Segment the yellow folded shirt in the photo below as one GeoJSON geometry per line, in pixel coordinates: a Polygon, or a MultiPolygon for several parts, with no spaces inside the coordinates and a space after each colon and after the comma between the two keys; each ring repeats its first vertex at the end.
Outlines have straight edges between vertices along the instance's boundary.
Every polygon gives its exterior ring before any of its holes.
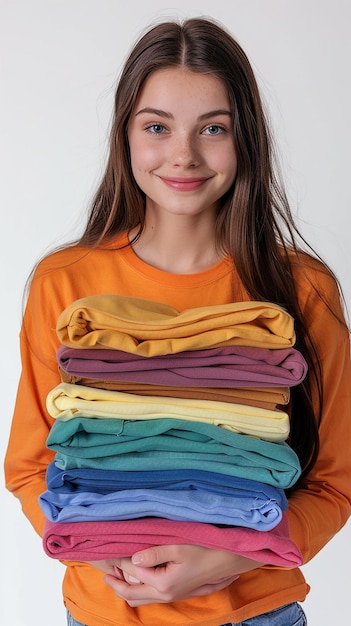
{"type": "Polygon", "coordinates": [[[56,330],[61,343],[69,347],[92,348],[114,348],[145,356],[172,354],[183,351],[231,345],[241,345],[280,349],[293,346],[295,342],[294,322],[292,317],[282,308],[275,304],[251,301],[193,308],[180,312],[172,306],[154,301],[117,295],[108,294],[83,298],[75,301],[63,311],[59,317],[56,330]]]}
{"type": "Polygon", "coordinates": [[[138,420],[164,418],[180,419],[204,422],[225,428],[234,432],[270,441],[281,441],[286,440],[289,434],[289,415],[281,410],[271,410],[245,405],[207,400],[143,396],[115,391],[99,389],[66,383],[61,383],[48,393],[46,402],[47,410],[52,417],[66,420],[78,417],[89,418],[110,418],[130,420],[138,420]]]}

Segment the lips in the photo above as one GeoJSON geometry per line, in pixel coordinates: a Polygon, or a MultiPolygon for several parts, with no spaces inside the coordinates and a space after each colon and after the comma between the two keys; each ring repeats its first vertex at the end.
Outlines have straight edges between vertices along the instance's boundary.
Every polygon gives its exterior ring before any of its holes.
{"type": "Polygon", "coordinates": [[[192,191],[198,189],[207,182],[207,178],[193,178],[175,177],[169,178],[161,177],[161,179],[167,186],[180,191],[192,191]]]}

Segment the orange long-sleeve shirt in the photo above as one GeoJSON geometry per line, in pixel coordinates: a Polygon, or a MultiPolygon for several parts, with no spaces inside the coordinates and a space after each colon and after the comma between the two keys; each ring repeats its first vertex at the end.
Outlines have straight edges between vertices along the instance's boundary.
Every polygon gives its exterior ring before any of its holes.
{"type": "MultiPolygon", "coordinates": [[[[147,265],[138,258],[130,247],[119,248],[111,245],[105,250],[72,248],[53,254],[40,263],[32,282],[20,335],[22,370],[5,464],[7,487],[20,499],[24,512],[38,533],[43,531],[44,518],[37,497],[46,489],[45,474],[47,466],[53,459],[53,453],[46,448],[45,442],[53,421],[46,411],[45,403],[48,392],[61,382],[55,354],[59,344],[55,328],[60,313],[76,299],[91,295],[116,293],[168,303],[180,311],[193,307],[248,300],[231,261],[226,258],[212,268],[198,274],[182,275],[170,274],[147,265]]],[[[303,484],[290,498],[288,511],[291,535],[307,563],[347,522],[351,508],[351,371],[349,337],[347,330],[330,312],[311,285],[316,285],[341,316],[342,313],[337,287],[331,277],[315,261],[309,261],[304,271],[296,267],[295,271],[301,307],[322,360],[324,407],[320,431],[321,448],[317,463],[303,484]]],[[[292,601],[304,599],[309,589],[300,570],[263,567],[244,574],[225,590],[204,597],[166,604],[155,604],[134,609],[118,598],[103,581],[101,572],[84,563],[71,562],[67,564],[63,588],[65,604],[76,619],[91,626],[154,626],[167,624],[181,626],[197,625],[214,626],[227,622],[238,622],[292,601]]],[[[124,235],[117,244],[128,242],[124,235]]]]}

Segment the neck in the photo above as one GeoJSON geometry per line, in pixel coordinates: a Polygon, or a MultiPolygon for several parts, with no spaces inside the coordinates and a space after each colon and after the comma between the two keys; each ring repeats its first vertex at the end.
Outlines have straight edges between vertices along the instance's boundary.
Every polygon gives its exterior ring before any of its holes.
{"type": "MultiPolygon", "coordinates": [[[[205,220],[198,216],[168,215],[166,220],[159,216],[157,220],[149,219],[146,213],[145,226],[138,240],[133,245],[134,251],[142,260],[156,268],[172,273],[181,274],[197,273],[207,269],[220,261],[221,256],[216,250],[214,233],[215,229],[214,220],[205,220]]],[[[130,240],[136,234],[137,229],[131,233],[130,240]]]]}

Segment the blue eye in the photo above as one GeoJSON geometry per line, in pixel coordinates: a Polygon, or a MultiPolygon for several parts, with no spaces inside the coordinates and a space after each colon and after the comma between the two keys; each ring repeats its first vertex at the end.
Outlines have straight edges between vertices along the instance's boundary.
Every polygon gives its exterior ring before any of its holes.
{"type": "Polygon", "coordinates": [[[165,128],[162,124],[156,123],[154,123],[147,126],[145,127],[147,128],[144,129],[153,134],[161,134],[164,132],[165,128]]]}
{"type": "Polygon", "coordinates": [[[203,133],[206,134],[213,135],[217,135],[223,132],[225,132],[225,129],[221,126],[213,124],[204,129],[203,133]]]}

